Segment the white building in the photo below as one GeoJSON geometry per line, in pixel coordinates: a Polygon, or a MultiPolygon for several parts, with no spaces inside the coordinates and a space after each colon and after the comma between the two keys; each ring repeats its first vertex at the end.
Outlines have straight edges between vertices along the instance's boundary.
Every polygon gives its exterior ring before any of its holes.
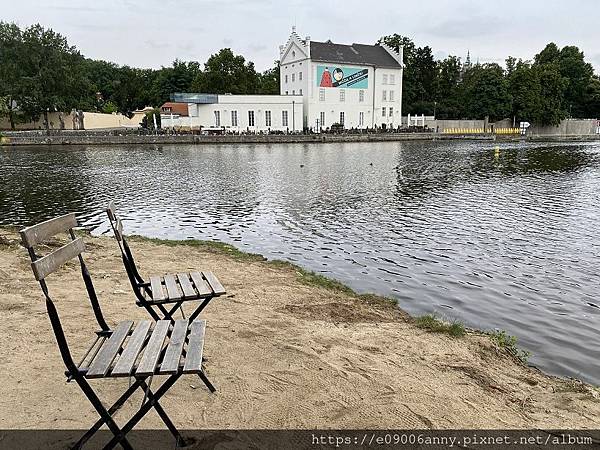
{"type": "Polygon", "coordinates": [[[172,93],[172,101],[180,103],[187,103],[188,109],[188,117],[180,117],[171,122],[169,115],[162,115],[162,127],[175,127],[219,129],[234,133],[247,132],[253,133],[274,131],[289,132],[301,132],[303,128],[303,104],[301,96],[259,95],[227,95],[184,93],[172,93]]]}
{"type": "Polygon", "coordinates": [[[311,41],[310,37],[301,40],[294,27],[286,44],[280,47],[280,94],[284,96],[301,95],[304,107],[304,127],[318,129],[330,127],[334,123],[341,124],[346,128],[363,128],[377,126],[396,127],[401,125],[402,110],[403,55],[386,45],[371,45],[357,44],[347,45],[335,44],[330,41],[324,42],[311,41]]]}
{"type": "Polygon", "coordinates": [[[189,116],[173,119],[171,114],[163,114],[162,127],[220,128],[230,132],[267,132],[271,131],[298,132],[306,128],[317,130],[329,128],[334,124],[341,124],[345,128],[397,127],[402,125],[402,111],[403,55],[385,44],[377,45],[354,44],[348,45],[311,41],[309,36],[302,40],[293,28],[286,45],[280,46],[280,95],[227,95],[180,93],[173,94],[171,100],[188,104],[189,116]]]}

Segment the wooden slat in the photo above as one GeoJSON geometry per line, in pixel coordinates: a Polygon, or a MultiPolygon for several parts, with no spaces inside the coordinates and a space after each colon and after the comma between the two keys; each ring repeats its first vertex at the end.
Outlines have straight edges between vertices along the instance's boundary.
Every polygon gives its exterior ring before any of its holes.
{"type": "Polygon", "coordinates": [[[126,338],[130,330],[133,325],[133,321],[125,321],[119,323],[109,338],[104,344],[92,362],[86,376],[88,378],[104,377],[108,372],[112,363],[126,338]]]}
{"type": "Polygon", "coordinates": [[[115,231],[115,236],[118,241],[122,241],[123,237],[123,227],[122,222],[120,218],[117,218],[116,222],[115,231]]]}
{"type": "Polygon", "coordinates": [[[111,221],[115,221],[116,219],[116,209],[113,201],[110,201],[108,205],[107,212],[108,216],[111,221]]]}
{"type": "Polygon", "coordinates": [[[178,273],[177,276],[180,285],[184,294],[184,298],[188,299],[198,297],[190,281],[189,274],[185,273],[178,273]]]}
{"type": "Polygon", "coordinates": [[[164,276],[164,280],[167,293],[169,299],[179,299],[183,296],[179,291],[174,275],[170,274],[164,276]]]}
{"type": "Polygon", "coordinates": [[[204,339],[206,324],[206,320],[194,320],[190,327],[190,331],[184,366],[183,373],[196,373],[201,370],[204,339]]]}
{"type": "Polygon", "coordinates": [[[170,337],[170,341],[167,348],[162,362],[160,368],[159,373],[163,374],[176,372],[179,366],[182,352],[187,332],[188,324],[188,320],[176,320],[170,337]]]}
{"type": "Polygon", "coordinates": [[[139,353],[147,337],[152,322],[149,320],[144,320],[139,323],[131,335],[124,350],[120,356],[111,373],[111,376],[130,376],[139,353]]]}
{"type": "Polygon", "coordinates": [[[166,298],[162,288],[162,285],[161,278],[157,276],[152,276],[154,277],[150,277],[151,288],[152,294],[152,300],[155,301],[161,301],[165,299],[166,298]]]}
{"type": "Polygon", "coordinates": [[[77,238],[44,257],[37,260],[31,264],[35,277],[38,281],[43,279],[69,260],[77,256],[86,250],[83,240],[81,238],[77,238]]]}
{"type": "Polygon", "coordinates": [[[226,292],[224,288],[215,275],[211,272],[203,271],[202,273],[204,277],[208,282],[213,290],[215,295],[221,295],[225,293],[226,292]]]}
{"type": "Polygon", "coordinates": [[[171,322],[168,320],[158,320],[152,334],[146,346],[141,360],[136,370],[136,374],[142,376],[152,375],[155,371],[158,360],[171,322]]]}
{"type": "Polygon", "coordinates": [[[190,275],[198,292],[199,296],[203,297],[211,296],[213,292],[209,285],[203,278],[201,272],[191,272],[190,275]]]}
{"type": "Polygon", "coordinates": [[[57,234],[68,230],[77,226],[77,222],[75,213],[70,213],[38,224],[24,229],[20,231],[23,245],[27,248],[32,247],[41,242],[57,234]]]}

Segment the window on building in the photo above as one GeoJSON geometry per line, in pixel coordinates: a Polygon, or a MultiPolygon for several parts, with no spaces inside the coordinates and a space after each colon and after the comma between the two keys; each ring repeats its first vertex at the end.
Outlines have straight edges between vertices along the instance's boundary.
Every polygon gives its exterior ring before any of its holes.
{"type": "Polygon", "coordinates": [[[394,85],[395,83],[395,75],[391,74],[389,76],[389,83],[390,85],[394,85]]]}
{"type": "Polygon", "coordinates": [[[286,73],[285,78],[285,83],[288,83],[288,76],[286,73]]]}
{"type": "Polygon", "coordinates": [[[292,90],[292,95],[295,95],[295,90],[292,90]]]}
{"type": "Polygon", "coordinates": [[[364,102],[364,90],[359,90],[359,102],[364,102]]]}
{"type": "Polygon", "coordinates": [[[345,121],[345,113],[346,112],[342,111],[340,113],[340,118],[339,123],[342,125],[344,125],[345,121]]]}
{"type": "Polygon", "coordinates": [[[289,91],[285,91],[285,95],[288,95],[289,93],[289,91]]]}
{"type": "Polygon", "coordinates": [[[325,90],[326,89],[322,88],[320,89],[319,90],[319,101],[324,102],[325,100],[325,90]]]}
{"type": "Polygon", "coordinates": [[[303,95],[303,92],[301,88],[299,91],[299,95],[303,95]]]}
{"type": "Polygon", "coordinates": [[[359,112],[359,118],[358,123],[359,121],[358,125],[360,126],[363,126],[364,124],[364,112],[359,112]]]}
{"type": "Polygon", "coordinates": [[[220,111],[214,111],[215,121],[215,126],[219,127],[221,126],[220,115],[220,111]]]}
{"type": "Polygon", "coordinates": [[[382,93],[382,99],[383,101],[387,101],[387,90],[383,90],[382,93]]]}
{"type": "Polygon", "coordinates": [[[271,113],[272,112],[268,110],[266,111],[265,112],[265,126],[270,127],[272,126],[271,113]]]}
{"type": "Polygon", "coordinates": [[[299,81],[302,81],[302,72],[300,72],[299,71],[298,76],[299,81]]]}
{"type": "Polygon", "coordinates": [[[291,81],[294,82],[295,82],[295,73],[292,73],[291,77],[291,81]]]}
{"type": "Polygon", "coordinates": [[[288,125],[288,112],[289,111],[286,110],[282,111],[282,125],[283,127],[287,127],[288,125]]]}
{"type": "Polygon", "coordinates": [[[295,57],[296,56],[296,52],[294,51],[292,51],[292,57],[295,57]]]}
{"type": "Polygon", "coordinates": [[[394,113],[393,109],[394,111],[393,107],[390,107],[389,110],[389,117],[393,117],[393,111],[394,113]]]}
{"type": "Polygon", "coordinates": [[[386,117],[386,107],[382,107],[382,117],[386,117]]]}
{"type": "Polygon", "coordinates": [[[383,74],[382,79],[382,83],[383,85],[387,85],[388,83],[388,76],[387,74],[383,74]]]}
{"type": "Polygon", "coordinates": [[[394,92],[395,91],[391,90],[389,92],[389,101],[393,102],[394,100],[394,92]]]}
{"type": "Polygon", "coordinates": [[[236,111],[231,111],[231,124],[233,127],[237,127],[238,125],[238,112],[236,111]]]}
{"type": "Polygon", "coordinates": [[[340,102],[344,102],[345,100],[345,89],[340,89],[340,102]]]}
{"type": "Polygon", "coordinates": [[[325,127],[325,112],[320,112],[320,121],[319,126],[321,127],[325,127]]]}
{"type": "Polygon", "coordinates": [[[255,126],[255,119],[254,112],[255,111],[251,110],[249,111],[248,112],[248,126],[252,126],[251,127],[255,126]]]}

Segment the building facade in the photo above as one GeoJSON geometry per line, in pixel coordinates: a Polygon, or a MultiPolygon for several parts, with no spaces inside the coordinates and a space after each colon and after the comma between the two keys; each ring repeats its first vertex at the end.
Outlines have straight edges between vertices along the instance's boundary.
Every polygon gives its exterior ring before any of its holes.
{"type": "Polygon", "coordinates": [[[169,114],[161,115],[162,127],[181,127],[197,129],[222,129],[228,132],[236,133],[299,132],[303,130],[303,104],[301,96],[259,95],[226,95],[187,93],[176,93],[171,96],[174,102],[187,104],[188,117],[179,117],[171,121],[169,114]]]}
{"type": "Polygon", "coordinates": [[[403,55],[384,44],[378,45],[353,44],[349,45],[312,41],[309,36],[302,40],[294,28],[286,44],[280,47],[280,95],[285,96],[301,96],[303,105],[303,127],[315,130],[327,129],[336,124],[349,128],[397,127],[402,125],[402,111],[403,55]]]}

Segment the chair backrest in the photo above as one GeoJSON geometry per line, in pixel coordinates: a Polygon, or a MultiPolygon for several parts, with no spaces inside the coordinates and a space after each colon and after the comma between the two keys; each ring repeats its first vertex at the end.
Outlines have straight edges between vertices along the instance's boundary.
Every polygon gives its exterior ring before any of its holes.
{"type": "Polygon", "coordinates": [[[70,213],[38,224],[24,229],[20,231],[22,244],[28,251],[30,257],[33,274],[38,281],[45,296],[47,309],[59,348],[65,364],[69,370],[76,370],[76,366],[72,359],[57,310],[50,295],[46,282],[46,278],[70,260],[77,258],[80,264],[82,276],[98,323],[102,330],[108,332],[110,329],[104,319],[89,272],[81,255],[85,250],[83,239],[75,236],[73,228],[77,226],[76,214],[70,213]],[[67,233],[71,241],[43,256],[39,256],[36,252],[36,248],[53,237],[61,233],[67,233]]]}
{"type": "Polygon", "coordinates": [[[145,281],[138,271],[134,258],[123,231],[122,221],[118,215],[113,201],[110,201],[106,211],[115,237],[117,241],[122,255],[122,259],[132,287],[137,298],[141,303],[145,303],[147,301],[144,296],[144,290],[149,294],[150,292],[145,281]]]}

